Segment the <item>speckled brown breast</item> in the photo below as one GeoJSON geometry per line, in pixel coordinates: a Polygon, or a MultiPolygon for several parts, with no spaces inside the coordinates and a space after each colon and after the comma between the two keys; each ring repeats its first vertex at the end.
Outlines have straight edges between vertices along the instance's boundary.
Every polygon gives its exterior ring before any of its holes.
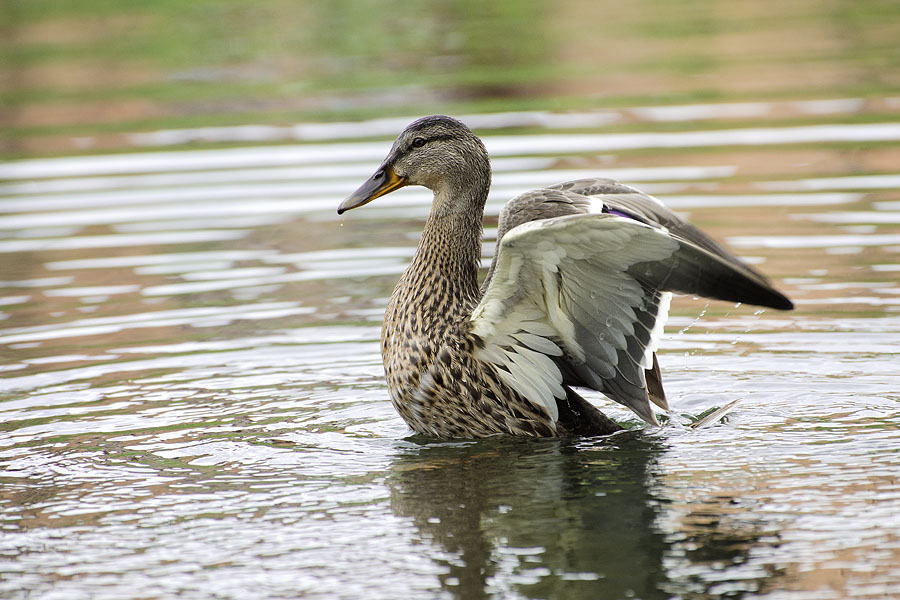
{"type": "Polygon", "coordinates": [[[386,310],[382,333],[382,353],[388,386],[393,406],[414,431],[439,437],[482,437],[501,433],[538,436],[557,436],[557,428],[546,413],[501,382],[493,368],[475,358],[477,339],[469,333],[469,317],[480,296],[477,280],[477,266],[470,258],[456,255],[452,245],[440,243],[449,233],[427,230],[411,264],[397,285],[386,310]]]}

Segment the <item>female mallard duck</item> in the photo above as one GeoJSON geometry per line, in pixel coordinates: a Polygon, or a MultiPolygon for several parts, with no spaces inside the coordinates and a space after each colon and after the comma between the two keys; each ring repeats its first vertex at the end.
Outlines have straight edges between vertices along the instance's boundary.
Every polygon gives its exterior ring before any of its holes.
{"type": "Polygon", "coordinates": [[[490,159],[483,144],[463,123],[445,116],[429,116],[413,122],[399,136],[378,171],[338,207],[339,214],[407,185],[421,185],[433,190],[434,200],[418,248],[388,302],[381,335],[383,360],[392,404],[414,431],[443,438],[482,437],[497,434],[541,436],[609,434],[621,428],[573,390],[577,386],[592,388],[635,411],[646,423],[658,424],[649,402],[668,410],[655,355],[672,291],[787,310],[794,305],[771,286],[767,280],[655,199],[630,187],[605,179],[576,180],[525,193],[509,201],[500,213],[496,255],[482,287],[478,283],[483,212],[491,181],[490,159]]]}

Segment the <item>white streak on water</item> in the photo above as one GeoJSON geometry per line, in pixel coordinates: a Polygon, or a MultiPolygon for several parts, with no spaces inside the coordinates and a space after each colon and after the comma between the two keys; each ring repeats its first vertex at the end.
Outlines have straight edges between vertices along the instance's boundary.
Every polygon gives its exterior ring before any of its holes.
{"type": "MultiPolygon", "coordinates": [[[[181,221],[183,229],[219,228],[221,233],[212,233],[216,229],[187,231],[185,241],[212,241],[216,239],[234,239],[240,235],[226,233],[225,227],[249,227],[284,221],[291,216],[321,211],[337,220],[335,209],[341,196],[285,199],[263,198],[252,190],[207,189],[189,201],[156,194],[130,199],[145,206],[127,205],[126,198],[105,198],[91,197],[65,200],[65,207],[79,206],[79,210],[50,210],[46,205],[40,208],[49,211],[0,216],[0,231],[68,224],[91,225],[128,224],[117,231],[134,235],[135,244],[145,243],[144,239],[164,239],[165,233],[154,234],[159,238],[137,235],[148,231],[170,230],[181,221]],[[115,203],[115,208],[82,208],[115,203]]],[[[862,194],[845,192],[788,194],[665,194],[666,190],[674,190],[676,186],[664,184],[649,184],[642,187],[646,192],[664,194],[663,203],[673,208],[689,208],[715,206],[790,205],[826,205],[856,202],[862,194]]],[[[104,247],[89,244],[131,245],[126,237],[102,236],[75,236],[66,238],[33,238],[0,242],[0,251],[33,250],[60,244],[70,247],[104,247]],[[5,245],[13,250],[2,250],[5,245]]],[[[430,206],[433,194],[424,188],[407,188],[394,194],[380,198],[366,210],[373,217],[381,210],[397,207],[430,206]]],[[[507,185],[501,184],[495,185],[489,197],[489,207],[501,204],[516,195],[530,190],[535,186],[525,183],[507,185]]],[[[549,185],[562,178],[532,176],[534,183],[549,185]]],[[[292,196],[306,196],[299,188],[286,195],[292,196]]]]}
{"type": "MultiPolygon", "coordinates": [[[[255,205],[257,200],[283,197],[292,198],[307,198],[311,196],[333,195],[333,201],[337,202],[352,190],[347,184],[348,174],[341,178],[308,182],[297,181],[287,182],[260,181],[252,184],[238,184],[223,176],[210,185],[190,187],[140,187],[81,192],[38,194],[0,198],[0,212],[15,213],[95,207],[110,207],[111,215],[133,210],[129,207],[138,204],[148,204],[155,208],[164,204],[177,204],[179,209],[190,210],[186,203],[253,199],[255,205]]],[[[513,186],[517,188],[546,186],[565,180],[587,177],[605,177],[627,181],[686,180],[729,177],[735,173],[735,167],[727,166],[693,167],[674,167],[564,170],[539,170],[496,173],[493,180],[496,189],[513,186]]],[[[48,223],[56,225],[57,221],[49,218],[20,221],[14,215],[0,219],[0,228],[12,229],[27,226],[44,226],[48,223]]],[[[247,206],[246,211],[252,210],[253,206],[247,206]]]]}
{"type": "MultiPolygon", "coordinates": [[[[474,130],[509,128],[585,129],[602,127],[626,119],[653,122],[674,122],[758,118],[784,111],[816,116],[854,113],[861,109],[865,101],[859,98],[776,102],[749,102],[636,107],[615,110],[557,113],[542,111],[525,111],[462,115],[457,117],[474,130]]],[[[129,141],[136,146],[166,146],[200,142],[205,143],[235,143],[286,141],[317,141],[395,136],[417,117],[407,116],[348,122],[322,123],[302,123],[288,126],[252,125],[173,129],[128,134],[129,141]]]]}
{"type": "Polygon", "coordinates": [[[213,260],[222,261],[246,261],[257,260],[276,253],[270,250],[225,250],[221,251],[187,252],[166,254],[155,254],[128,256],[119,256],[46,262],[45,267],[51,270],[73,270],[103,268],[117,268],[150,265],[162,265],[188,263],[213,260]]]}
{"type": "MultiPolygon", "coordinates": [[[[271,183],[251,185],[222,185],[198,187],[141,189],[135,190],[120,190],[90,193],[41,195],[0,199],[0,212],[58,211],[72,208],[109,207],[114,211],[121,207],[145,204],[151,205],[150,210],[164,204],[175,204],[181,208],[189,209],[193,203],[207,201],[245,200],[249,198],[260,201],[281,197],[307,197],[324,195],[336,203],[348,193],[348,184],[336,182],[318,183],[271,183]]],[[[10,221],[5,220],[1,227],[11,228],[10,221]]]]}
{"type": "Polygon", "coordinates": [[[773,112],[778,108],[787,108],[806,115],[849,114],[858,111],[864,103],[863,99],[851,98],[843,99],[787,102],[783,103],[771,102],[751,102],[645,107],[630,108],[626,111],[644,120],[659,122],[675,122],[733,118],[761,118],[773,112]]]}
{"type": "MultiPolygon", "coordinates": [[[[377,353],[377,341],[356,342],[331,345],[311,344],[305,347],[296,345],[281,347],[270,347],[266,342],[260,347],[249,347],[244,339],[244,345],[229,351],[220,350],[188,354],[176,354],[144,359],[78,367],[69,369],[0,379],[0,393],[22,390],[40,390],[50,391],[50,387],[75,381],[92,380],[112,373],[131,372],[153,374],[166,369],[178,369],[179,375],[172,380],[190,389],[192,379],[185,376],[184,369],[211,366],[227,365],[232,370],[249,372],[264,365],[271,365],[277,356],[282,364],[297,364],[305,370],[317,368],[324,364],[334,364],[337,357],[343,357],[346,361],[350,355],[354,361],[369,361],[365,357],[374,345],[377,353]],[[354,346],[365,346],[365,352],[354,346]]],[[[115,390],[104,388],[99,392],[112,397],[115,390]]],[[[81,427],[90,428],[90,422],[82,422],[81,427]]],[[[285,371],[283,378],[288,379],[292,376],[285,371]]],[[[126,430],[132,427],[123,425],[120,429],[126,430]]],[[[47,426],[52,429],[59,423],[47,426]]],[[[159,379],[165,376],[153,375],[159,379]]]]}
{"type": "Polygon", "coordinates": [[[792,215],[792,218],[828,223],[847,224],[855,223],[878,224],[900,224],[900,211],[894,212],[842,211],[827,213],[803,214],[792,215]]]}
{"type": "Polygon", "coordinates": [[[852,176],[800,179],[796,180],[759,182],[757,186],[762,189],[773,191],[813,191],[851,189],[895,189],[900,188],[900,174],[880,174],[878,175],[852,176]]]}
{"type": "Polygon", "coordinates": [[[51,289],[44,290],[44,295],[50,297],[73,297],[96,296],[100,295],[104,296],[113,295],[127,294],[135,292],[140,289],[141,285],[110,285],[106,286],[91,286],[67,288],[51,289]]]}
{"type": "Polygon", "coordinates": [[[216,229],[239,228],[255,228],[282,223],[290,219],[290,213],[277,213],[265,215],[241,214],[230,216],[218,216],[217,211],[209,211],[209,214],[192,218],[169,219],[169,215],[159,215],[162,219],[151,219],[140,222],[117,222],[111,223],[113,231],[121,233],[164,231],[176,229],[185,229],[198,230],[211,228],[216,229]]]}
{"type": "Polygon", "coordinates": [[[723,178],[733,176],[737,169],[733,166],[712,166],[708,167],[670,167],[648,168],[625,168],[611,169],[594,167],[587,169],[553,169],[529,172],[511,172],[493,175],[493,185],[541,187],[554,184],[558,182],[578,179],[603,177],[623,181],[686,180],[713,178],[723,178]]]}
{"type": "Polygon", "coordinates": [[[805,194],[737,194],[717,195],[707,194],[685,195],[666,195],[662,200],[665,205],[671,208],[677,209],[711,207],[769,206],[831,205],[857,202],[862,198],[862,194],[850,193],[807,193],[805,194]]]}
{"type": "Polygon", "coordinates": [[[208,322],[229,322],[240,319],[276,318],[296,314],[308,314],[316,311],[314,307],[300,307],[296,302],[271,302],[255,304],[218,307],[204,307],[145,312],[134,314],[84,319],[63,323],[0,330],[0,343],[7,344],[89,335],[107,334],[140,327],[157,327],[181,325],[203,326],[208,322]]]}
{"type": "Polygon", "coordinates": [[[520,136],[507,136],[488,138],[484,140],[489,152],[498,155],[532,152],[551,153],[569,153],[643,149],[650,148],[694,148],[723,146],[772,145],[834,142],[893,141],[900,140],[900,123],[881,123],[877,124],[853,125],[842,124],[789,127],[735,129],[707,131],[627,133],[619,134],[520,136]]]}
{"type": "Polygon", "coordinates": [[[728,238],[728,242],[735,246],[743,248],[780,248],[784,249],[797,248],[827,248],[839,246],[875,246],[900,243],[900,234],[875,234],[871,235],[807,235],[759,236],[737,236],[728,238]]]}
{"type": "MultiPolygon", "coordinates": [[[[834,297],[815,299],[808,299],[798,298],[794,300],[795,304],[802,305],[831,305],[848,306],[858,304],[873,306],[900,306],[900,298],[886,298],[871,296],[852,296],[842,297],[836,296],[834,297]]],[[[887,352],[887,348],[878,348],[871,345],[867,350],[871,352],[887,352]]],[[[896,345],[892,348],[896,351],[896,345]]]]}
{"type": "MultiPolygon", "coordinates": [[[[40,159],[12,161],[0,165],[0,179],[16,179],[194,170],[321,164],[371,160],[378,162],[387,154],[390,144],[383,142],[362,142],[226,149],[40,159]]],[[[519,156],[525,154],[570,154],[652,148],[692,148],[726,146],[799,144],[831,142],[871,142],[900,140],[900,123],[888,123],[817,125],[786,127],[730,129],[707,131],[627,133],[615,134],[556,134],[483,137],[483,141],[492,156],[519,156]]]]}
{"type": "Polygon", "coordinates": [[[223,270],[214,269],[203,271],[192,270],[181,274],[182,278],[187,281],[229,280],[235,279],[254,278],[261,278],[279,275],[286,270],[282,267],[248,267],[244,268],[234,268],[223,270]]]}
{"type": "Polygon", "coordinates": [[[403,262],[370,265],[357,261],[349,262],[345,264],[337,264],[333,270],[314,270],[267,276],[236,278],[237,279],[219,278],[215,280],[165,284],[150,286],[143,289],[141,293],[145,296],[166,296],[235,289],[239,288],[329,279],[339,279],[353,277],[369,277],[383,275],[390,275],[402,273],[406,266],[403,262]]]}
{"type": "MultiPolygon", "coordinates": [[[[49,194],[105,191],[123,189],[157,188],[162,187],[177,188],[185,186],[234,184],[252,182],[327,180],[346,181],[355,177],[366,178],[372,174],[377,166],[370,161],[355,163],[325,164],[303,167],[279,167],[237,168],[225,170],[182,172],[165,172],[143,175],[106,176],[24,181],[0,184],[0,195],[49,194]]],[[[552,158],[530,157],[512,157],[491,160],[493,173],[512,171],[530,171],[550,168],[556,160],[552,158]]],[[[670,169],[701,169],[705,167],[663,167],[643,169],[629,169],[636,173],[660,171],[666,172],[670,169]]]]}
{"type": "Polygon", "coordinates": [[[154,233],[134,234],[120,234],[42,239],[16,240],[0,240],[0,252],[26,252],[49,251],[92,248],[112,248],[147,245],[177,244],[232,240],[241,238],[247,234],[248,230],[206,230],[204,231],[170,231],[154,233]]]}
{"type": "Polygon", "coordinates": [[[39,288],[62,285],[66,285],[74,279],[68,276],[61,276],[59,277],[47,277],[22,280],[12,280],[0,281],[0,288],[9,288],[13,287],[24,288],[39,288]]]}
{"type": "MultiPolygon", "coordinates": [[[[231,127],[213,127],[161,130],[153,132],[128,134],[129,139],[135,146],[165,146],[196,142],[208,143],[278,141],[294,140],[303,141],[317,141],[395,136],[417,117],[398,117],[373,119],[365,121],[325,123],[305,123],[281,127],[256,125],[231,127]]],[[[581,128],[606,126],[622,119],[622,115],[613,111],[600,111],[588,113],[554,113],[543,111],[513,112],[463,115],[458,118],[474,129],[506,128],[510,127],[581,128]]]]}

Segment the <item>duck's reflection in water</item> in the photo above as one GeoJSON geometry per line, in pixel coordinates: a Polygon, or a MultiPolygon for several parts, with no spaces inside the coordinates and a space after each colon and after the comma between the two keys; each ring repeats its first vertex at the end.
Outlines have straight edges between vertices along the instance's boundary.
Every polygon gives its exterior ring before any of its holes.
{"type": "MultiPolygon", "coordinates": [[[[699,582],[680,572],[673,582],[664,565],[672,542],[659,526],[659,517],[666,501],[655,494],[659,489],[657,459],[664,448],[656,441],[627,432],[609,438],[591,441],[564,439],[495,439],[458,443],[430,443],[419,441],[404,450],[393,464],[388,478],[393,513],[412,519],[419,532],[424,553],[442,566],[441,587],[462,599],[515,596],[543,598],[670,598],[679,588],[694,597],[709,597],[711,582],[699,582]]],[[[753,545],[745,530],[740,544],[726,544],[730,553],[743,548],[744,557],[726,562],[739,564],[753,545]]],[[[761,589],[758,581],[748,587],[761,589]]],[[[695,534],[692,541],[703,543],[695,534]]]]}

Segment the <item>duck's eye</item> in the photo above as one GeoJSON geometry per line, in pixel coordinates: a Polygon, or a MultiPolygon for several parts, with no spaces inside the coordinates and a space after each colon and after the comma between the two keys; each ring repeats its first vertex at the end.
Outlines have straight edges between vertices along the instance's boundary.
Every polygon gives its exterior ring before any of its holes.
{"type": "Polygon", "coordinates": [[[423,147],[426,143],[426,139],[421,137],[416,137],[412,142],[412,147],[415,148],[419,148],[423,147]]]}

